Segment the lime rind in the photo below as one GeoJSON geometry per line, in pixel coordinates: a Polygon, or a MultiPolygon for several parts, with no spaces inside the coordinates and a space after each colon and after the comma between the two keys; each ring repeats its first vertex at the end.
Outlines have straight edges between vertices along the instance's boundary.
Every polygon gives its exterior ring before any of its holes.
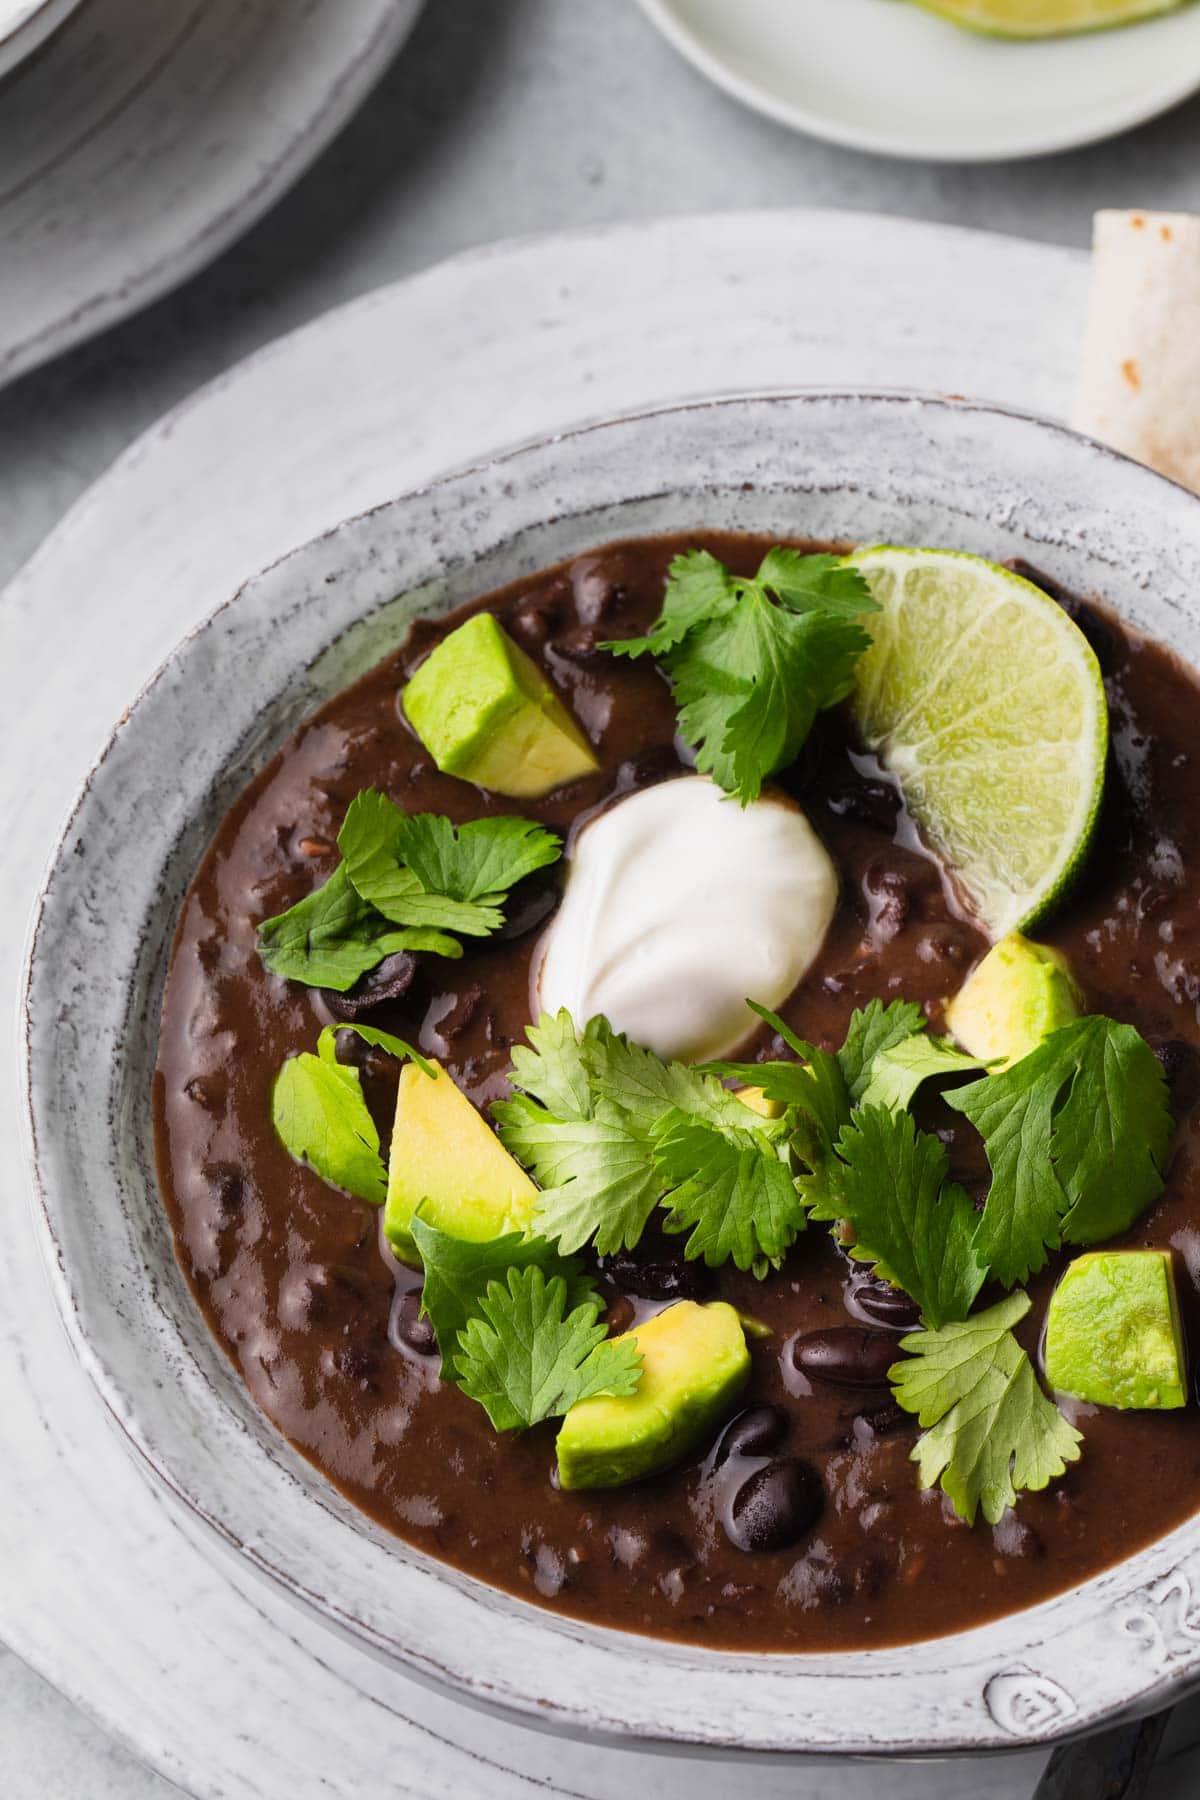
{"type": "Polygon", "coordinates": [[[1101,805],[1108,738],[1107,708],[1101,672],[1089,644],[1064,611],[1041,590],[1010,571],[966,553],[880,546],[847,558],[866,576],[881,611],[863,617],[873,643],[860,660],[858,686],[851,702],[864,741],[900,785],[908,809],[962,891],[964,899],[995,939],[1036,924],[1070,886],[1086,855],[1101,805]]]}
{"type": "Polygon", "coordinates": [[[1152,19],[1180,9],[1186,0],[915,0],[924,10],[981,35],[1011,40],[1030,41],[1111,30],[1152,19]]]}

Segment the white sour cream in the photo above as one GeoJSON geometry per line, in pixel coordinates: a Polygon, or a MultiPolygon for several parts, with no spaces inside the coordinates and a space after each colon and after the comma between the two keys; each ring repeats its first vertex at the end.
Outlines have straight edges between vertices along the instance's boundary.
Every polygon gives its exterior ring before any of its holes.
{"type": "Polygon", "coordinates": [[[553,1012],[565,1006],[579,1026],[600,1012],[619,1030],[662,1056],[696,1061],[726,1055],[756,1024],[747,997],[774,1009],[799,982],[819,952],[837,902],[838,878],[833,863],[801,810],[782,797],[765,797],[744,809],[706,777],[688,775],[622,799],[581,830],[572,853],[563,902],[543,941],[535,998],[537,1009],[553,1012]]]}

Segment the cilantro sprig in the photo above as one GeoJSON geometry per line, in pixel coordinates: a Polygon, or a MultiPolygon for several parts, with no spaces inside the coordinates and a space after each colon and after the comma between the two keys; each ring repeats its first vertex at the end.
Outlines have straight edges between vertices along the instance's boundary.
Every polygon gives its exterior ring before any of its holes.
{"type": "Polygon", "coordinates": [[[428,1074],[429,1066],[409,1044],[383,1030],[354,1024],[325,1027],[318,1039],[316,1053],[304,1052],[283,1062],[272,1088],[272,1122],[283,1145],[294,1159],[308,1164],[323,1181],[372,1204],[383,1205],[387,1195],[387,1172],[381,1157],[379,1135],[363,1095],[359,1070],[336,1061],[337,1032],[347,1030],[401,1060],[411,1058],[428,1074]]]}
{"type": "Polygon", "coordinates": [[[513,1054],[514,1098],[492,1105],[502,1142],[532,1173],[542,1189],[536,1211],[538,1229],[568,1254],[590,1242],[601,1255],[636,1246],[656,1206],[668,1204],[667,1229],[692,1231],[685,1253],[719,1263],[730,1258],[761,1273],[780,1258],[804,1222],[804,1211],[781,1155],[787,1124],[757,1119],[712,1074],[660,1058],[615,1032],[602,1016],[589,1021],[581,1034],[565,1009],[554,1017],[544,1015],[513,1054]]]}
{"type": "Polygon", "coordinates": [[[503,905],[517,881],[560,858],[561,839],[535,822],[515,817],[482,818],[457,827],[440,814],[407,815],[378,790],[363,790],[351,802],[337,840],[343,861],[324,885],[285,912],[263,922],[258,929],[259,953],[267,969],[280,977],[343,992],[387,956],[399,951],[430,952],[454,959],[463,956],[462,937],[485,937],[503,925],[503,905]]]}
{"type": "Polygon", "coordinates": [[[819,712],[839,703],[853,689],[856,662],[871,640],[858,620],[877,608],[862,574],[831,554],[810,555],[777,547],[767,554],[754,577],[735,576],[709,552],[696,550],[676,557],[670,567],[660,616],[645,636],[605,644],[613,653],[630,657],[653,656],[670,677],[678,709],[680,734],[695,754],[697,767],[745,805],[757,798],[768,775],[795,759],[819,712]]]}
{"type": "Polygon", "coordinates": [[[1011,1329],[1030,1311],[1029,1296],[1018,1292],[967,1320],[905,1336],[900,1345],[909,1355],[889,1370],[895,1398],[926,1429],[912,1452],[924,1488],[939,1482],[961,1517],[971,1525],[980,1506],[987,1521],[995,1525],[1015,1502],[1018,1490],[1042,1490],[1080,1455],[1081,1436],[1039,1387],[1032,1363],[1011,1329]]]}
{"type": "Polygon", "coordinates": [[[1088,1015],[1055,1031],[1034,1051],[1008,1067],[945,1096],[948,1105],[968,1118],[982,1135],[992,1174],[978,1245],[995,1278],[1009,1287],[1043,1267],[1049,1250],[1064,1242],[1093,1243],[1123,1232],[1162,1190],[1173,1130],[1167,1085],[1160,1061],[1134,1028],[1098,1015],[1088,1015]]]}
{"type": "Polygon", "coordinates": [[[548,1276],[536,1262],[526,1267],[509,1267],[504,1281],[493,1280],[458,1336],[454,1367],[457,1383],[467,1395],[484,1407],[496,1431],[528,1428],[547,1418],[563,1416],[575,1403],[601,1393],[622,1397],[634,1392],[642,1376],[642,1359],[632,1339],[606,1340],[605,1327],[598,1322],[599,1300],[584,1300],[569,1310],[569,1285],[563,1274],[548,1276]]]}

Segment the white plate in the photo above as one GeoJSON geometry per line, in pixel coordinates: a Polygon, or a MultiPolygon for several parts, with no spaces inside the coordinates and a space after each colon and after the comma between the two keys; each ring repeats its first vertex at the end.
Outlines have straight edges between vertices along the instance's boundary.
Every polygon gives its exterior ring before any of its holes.
{"type": "MultiPolygon", "coordinates": [[[[1083,254],[989,235],[831,212],[771,212],[621,227],[491,248],[365,297],[260,352],[165,417],[79,502],[0,603],[0,771],[4,771],[5,854],[0,860],[0,1019],[12,1021],[23,928],[43,864],[80,778],[121,705],[184,632],[245,577],[315,530],[488,448],[567,427],[580,417],[692,393],[701,384],[893,383],[978,391],[1050,414],[1067,410],[1088,271],[1083,254]],[[886,291],[871,277],[881,257],[890,271],[886,291]]],[[[564,1793],[619,1800],[640,1780],[664,1800],[723,1800],[731,1775],[718,1764],[648,1762],[622,1751],[573,1749],[412,1688],[192,1544],[120,1450],[69,1351],[43,1279],[19,1169],[0,1164],[0,1467],[0,1635],[152,1766],[204,1800],[358,1800],[365,1791],[496,1800],[564,1793]],[[63,1545],[79,1578],[64,1580],[63,1545]]],[[[1042,1756],[889,1771],[740,1768],[735,1783],[744,1800],[870,1800],[884,1779],[892,1800],[1028,1800],[1042,1756]]],[[[0,1058],[0,1136],[17,1142],[14,1058],[0,1058]]]]}
{"type": "Polygon", "coordinates": [[[885,155],[950,162],[980,162],[1037,156],[1105,139],[1154,117],[1200,88],[1200,5],[1124,29],[1043,42],[1019,43],[972,34],[901,0],[640,0],[651,20],[699,70],[746,104],[788,125],[829,141],[885,155]]]}
{"type": "Polygon", "coordinates": [[[11,73],[0,92],[0,383],[19,374],[141,307],[209,261],[274,203],[344,124],[409,33],[422,0],[85,0],[34,60],[11,73]]]}

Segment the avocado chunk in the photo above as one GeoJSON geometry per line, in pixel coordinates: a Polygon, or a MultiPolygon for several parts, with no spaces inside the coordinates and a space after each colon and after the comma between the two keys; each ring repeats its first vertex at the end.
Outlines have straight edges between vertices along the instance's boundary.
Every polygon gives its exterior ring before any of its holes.
{"type": "Polygon", "coordinates": [[[745,1106],[767,1120],[772,1121],[779,1119],[785,1110],[782,1103],[768,1097],[761,1087],[751,1086],[735,1090],[734,1097],[745,1106]]]}
{"type": "Polygon", "coordinates": [[[423,1205],[422,1218],[447,1234],[477,1242],[530,1228],[537,1191],[535,1184],[505,1148],[450,1076],[435,1062],[433,1078],[410,1061],[402,1070],[397,1098],[383,1227],[391,1248],[401,1260],[418,1267],[421,1260],[409,1227],[416,1208],[423,1205]]]}
{"type": "Polygon", "coordinates": [[[634,1394],[623,1397],[598,1396],[576,1403],[567,1413],[557,1439],[557,1462],[561,1488],[574,1489],[621,1486],[671,1467],[704,1441],[732,1406],[750,1374],[750,1358],[739,1316],[729,1304],[685,1301],[674,1304],[623,1335],[635,1343],[643,1359],[643,1374],[634,1394]]]}
{"type": "Polygon", "coordinates": [[[598,762],[581,730],[536,664],[518,647],[489,612],[481,612],[454,630],[431,653],[404,688],[403,705],[409,721],[440,770],[506,796],[536,798],[599,767],[598,762]]]}
{"type": "Polygon", "coordinates": [[[1180,1325],[1172,1254],[1168,1251],[1097,1251],[1077,1258],[1068,1267],[1052,1297],[1047,1318],[1043,1365],[1048,1383],[1058,1391],[1098,1405],[1127,1409],[1171,1409],[1186,1406],[1188,1397],[1185,1355],[1180,1325]]]}
{"type": "Polygon", "coordinates": [[[1032,1052],[1053,1032],[1077,1018],[1084,1010],[1081,996],[1065,959],[1059,952],[1014,932],[996,942],[946,1008],[946,1025],[961,1046],[983,1062],[1004,1067],[1032,1052]]]}

